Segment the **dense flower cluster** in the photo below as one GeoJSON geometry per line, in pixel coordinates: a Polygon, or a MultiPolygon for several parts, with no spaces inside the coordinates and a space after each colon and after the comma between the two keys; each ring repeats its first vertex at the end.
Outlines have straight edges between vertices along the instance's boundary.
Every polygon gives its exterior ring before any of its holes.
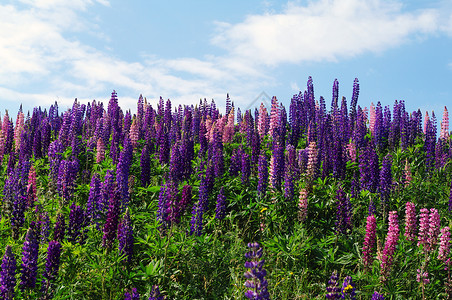
{"type": "Polygon", "coordinates": [[[258,243],[254,242],[255,243],[248,243],[248,247],[251,250],[244,255],[248,261],[245,262],[245,268],[250,269],[243,274],[247,279],[244,286],[249,289],[245,292],[245,296],[249,299],[269,299],[269,294],[267,289],[268,283],[265,278],[266,274],[266,271],[263,267],[265,260],[260,258],[262,258],[263,250],[258,243]]]}
{"type": "Polygon", "coordinates": [[[387,235],[384,249],[381,256],[381,269],[382,281],[386,281],[389,275],[393,261],[393,257],[398,243],[399,235],[398,217],[396,211],[390,211],[389,214],[389,227],[387,235]]]}

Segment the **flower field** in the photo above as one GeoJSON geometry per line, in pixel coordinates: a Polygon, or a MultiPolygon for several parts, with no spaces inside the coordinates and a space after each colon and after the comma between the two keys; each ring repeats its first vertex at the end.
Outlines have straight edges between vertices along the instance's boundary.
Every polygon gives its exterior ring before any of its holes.
{"type": "Polygon", "coordinates": [[[315,97],[313,83],[309,77],[305,91],[293,96],[287,108],[274,96],[270,107],[261,106],[242,112],[227,95],[224,112],[218,109],[215,102],[203,100],[193,105],[173,106],[170,100],[149,101],[140,96],[135,113],[120,108],[117,94],[113,92],[108,102],[75,103],[63,113],[56,104],[26,113],[20,108],[14,120],[6,111],[0,122],[0,299],[452,299],[451,257],[452,183],[452,151],[447,107],[439,125],[434,112],[406,111],[404,101],[395,101],[393,107],[371,104],[367,107],[358,104],[359,82],[355,79],[350,101],[339,97],[339,82],[334,80],[331,98],[315,97]]]}

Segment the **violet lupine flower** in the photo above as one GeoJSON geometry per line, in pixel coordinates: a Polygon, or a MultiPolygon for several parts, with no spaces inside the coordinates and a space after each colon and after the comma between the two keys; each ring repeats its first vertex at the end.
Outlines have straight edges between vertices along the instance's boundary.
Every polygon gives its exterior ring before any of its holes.
{"type": "Polygon", "coordinates": [[[98,207],[101,214],[101,218],[104,218],[107,214],[110,202],[110,196],[111,192],[115,189],[115,178],[114,174],[112,170],[107,170],[103,183],[101,185],[101,196],[99,200],[98,207]]]}
{"type": "Polygon", "coordinates": [[[393,258],[398,241],[399,237],[399,229],[397,217],[397,211],[389,211],[389,227],[384,249],[381,258],[381,273],[383,282],[387,280],[390,272],[393,261],[393,258]]]}
{"type": "Polygon", "coordinates": [[[343,283],[341,291],[341,298],[344,299],[352,299],[352,300],[356,299],[356,288],[351,276],[346,276],[343,283]]]}
{"type": "Polygon", "coordinates": [[[133,152],[132,146],[129,138],[125,136],[124,141],[124,147],[120,154],[119,161],[117,165],[117,174],[116,179],[117,183],[117,187],[121,194],[121,204],[122,208],[127,207],[129,199],[128,184],[129,175],[133,152]]]}
{"type": "Polygon", "coordinates": [[[364,150],[359,156],[359,165],[361,190],[367,190],[371,192],[376,192],[377,186],[378,188],[379,174],[378,157],[373,146],[372,141],[367,144],[364,150]]]}
{"type": "Polygon", "coordinates": [[[380,179],[379,188],[380,196],[382,203],[382,207],[386,207],[390,194],[392,187],[392,173],[391,169],[392,165],[392,156],[389,154],[384,157],[384,158],[382,162],[382,167],[380,171],[380,179]]]}
{"type": "Polygon", "coordinates": [[[438,254],[438,259],[446,263],[447,260],[450,252],[451,241],[451,237],[450,228],[447,226],[441,229],[441,231],[440,244],[438,254]]]}
{"type": "Polygon", "coordinates": [[[84,228],[86,225],[86,219],[84,210],[73,202],[70,208],[69,220],[68,227],[68,236],[69,236],[68,240],[71,242],[77,242],[81,244],[83,243],[85,237],[84,236],[84,228]]]}
{"type": "Polygon", "coordinates": [[[406,240],[410,241],[411,242],[415,242],[416,238],[416,230],[417,224],[416,211],[415,204],[411,202],[407,202],[406,204],[405,217],[405,234],[406,240]]]}
{"type": "Polygon", "coordinates": [[[351,230],[352,226],[352,210],[350,201],[341,187],[337,191],[336,200],[337,198],[337,215],[336,228],[337,232],[343,234],[347,233],[348,230],[351,230]]]}
{"type": "Polygon", "coordinates": [[[198,202],[193,206],[192,213],[190,232],[191,235],[195,233],[199,236],[202,234],[202,230],[203,214],[207,210],[208,202],[208,188],[207,175],[201,179],[201,181],[199,189],[199,193],[198,202]]]}
{"type": "Polygon", "coordinates": [[[57,216],[57,217],[54,229],[54,240],[59,242],[61,243],[64,239],[66,227],[64,215],[61,213],[60,212],[57,216]]]}
{"type": "Polygon", "coordinates": [[[229,170],[229,175],[232,177],[236,177],[241,169],[241,150],[237,151],[238,150],[234,149],[231,156],[229,170]]]}
{"type": "Polygon", "coordinates": [[[14,288],[16,284],[16,280],[15,276],[16,272],[16,260],[14,255],[12,252],[11,246],[7,245],[2,261],[0,277],[0,295],[2,299],[7,300],[14,300],[14,288]]]}
{"type": "Polygon", "coordinates": [[[372,255],[376,240],[376,219],[374,215],[372,214],[367,217],[366,230],[365,238],[362,253],[363,263],[366,268],[368,268],[372,265],[373,259],[373,255],[372,255]]]}
{"type": "Polygon", "coordinates": [[[24,245],[23,246],[21,270],[21,281],[20,285],[21,289],[34,289],[36,282],[37,271],[38,251],[39,245],[35,235],[33,229],[29,228],[25,237],[24,245]]]}
{"type": "Polygon", "coordinates": [[[111,192],[110,196],[110,200],[109,207],[107,215],[107,219],[104,225],[103,232],[104,234],[102,239],[103,241],[103,246],[107,248],[111,248],[116,236],[119,218],[120,208],[120,192],[115,187],[111,192]]]}
{"type": "Polygon", "coordinates": [[[221,187],[217,199],[216,210],[216,214],[215,218],[220,220],[224,219],[224,218],[226,214],[226,198],[224,194],[224,187],[221,187]]]}
{"type": "Polygon", "coordinates": [[[149,146],[145,145],[142,150],[141,156],[140,158],[141,178],[141,183],[143,187],[147,187],[149,185],[150,181],[150,155],[149,146]]]}
{"type": "Polygon", "coordinates": [[[273,146],[273,151],[270,163],[270,169],[269,173],[270,181],[270,187],[274,189],[276,189],[280,188],[281,184],[281,182],[284,170],[284,148],[279,144],[275,143],[273,146]]]}
{"type": "Polygon", "coordinates": [[[192,189],[191,185],[186,184],[182,189],[182,192],[181,199],[179,203],[180,214],[182,215],[190,204],[191,204],[192,196],[192,189]]]}
{"type": "Polygon", "coordinates": [[[251,171],[250,166],[250,162],[249,155],[244,151],[242,152],[241,165],[241,171],[242,175],[241,177],[241,181],[243,185],[247,185],[249,180],[249,178],[251,171]]]}
{"type": "Polygon", "coordinates": [[[429,252],[433,251],[436,246],[438,242],[438,238],[440,231],[440,216],[437,209],[432,208],[431,210],[430,208],[429,223],[429,229],[427,239],[428,247],[427,251],[429,252]]]}
{"type": "Polygon", "coordinates": [[[91,223],[99,217],[99,210],[98,203],[99,205],[99,200],[102,196],[101,191],[101,183],[100,178],[98,173],[94,173],[91,179],[90,186],[90,190],[89,195],[86,206],[86,213],[87,221],[91,223]]]}
{"type": "Polygon", "coordinates": [[[43,294],[43,298],[45,299],[52,298],[49,295],[49,289],[51,288],[51,284],[58,276],[60,262],[61,248],[61,244],[57,241],[50,241],[48,246],[46,262],[45,266],[45,270],[43,274],[44,279],[42,280],[41,290],[43,294]]]}
{"type": "Polygon", "coordinates": [[[339,286],[337,271],[334,271],[331,276],[328,282],[328,284],[326,288],[326,295],[325,295],[327,299],[340,299],[341,297],[341,289],[339,286]]]}
{"type": "Polygon", "coordinates": [[[166,298],[160,294],[159,286],[157,285],[153,285],[150,295],[148,300],[163,300],[166,298]]]}
{"type": "Polygon", "coordinates": [[[127,208],[125,213],[118,226],[118,239],[119,243],[118,247],[121,255],[125,255],[129,264],[130,264],[132,259],[133,253],[133,246],[134,242],[133,231],[132,225],[130,220],[129,209],[127,208]]]}
{"type": "Polygon", "coordinates": [[[265,261],[263,258],[261,261],[263,250],[257,242],[252,243],[248,243],[248,246],[251,250],[245,254],[245,258],[249,260],[245,262],[245,268],[250,269],[243,274],[247,279],[244,285],[250,289],[245,292],[245,296],[249,299],[269,299],[270,297],[267,289],[268,283],[265,278],[266,274],[266,271],[263,267],[265,261]]]}
{"type": "Polygon", "coordinates": [[[128,293],[130,292],[125,292],[124,296],[124,300],[139,300],[140,296],[140,294],[138,293],[136,288],[133,288],[132,290],[132,294],[128,293]]]}
{"type": "Polygon", "coordinates": [[[371,300],[383,300],[386,298],[383,295],[375,291],[373,295],[372,296],[371,300]]]}
{"type": "Polygon", "coordinates": [[[257,190],[258,196],[265,196],[267,187],[268,179],[268,161],[264,151],[262,149],[261,152],[259,156],[258,165],[258,181],[257,190]]]}
{"type": "Polygon", "coordinates": [[[419,224],[418,241],[417,245],[418,247],[422,245],[424,251],[427,251],[428,247],[428,237],[430,225],[429,222],[429,212],[427,208],[422,208],[420,211],[419,224]]]}

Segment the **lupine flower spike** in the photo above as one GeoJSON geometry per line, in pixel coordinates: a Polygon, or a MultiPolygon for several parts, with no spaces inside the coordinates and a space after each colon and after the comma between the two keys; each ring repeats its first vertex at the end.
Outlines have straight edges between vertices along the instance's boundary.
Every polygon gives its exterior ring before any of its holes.
{"type": "Polygon", "coordinates": [[[249,299],[269,299],[269,294],[267,288],[268,284],[266,278],[265,280],[266,271],[263,267],[265,260],[261,259],[263,252],[263,250],[258,243],[248,243],[248,246],[251,250],[244,255],[249,260],[245,262],[245,267],[250,270],[247,270],[244,275],[247,279],[244,285],[249,289],[245,292],[245,296],[249,299]]]}

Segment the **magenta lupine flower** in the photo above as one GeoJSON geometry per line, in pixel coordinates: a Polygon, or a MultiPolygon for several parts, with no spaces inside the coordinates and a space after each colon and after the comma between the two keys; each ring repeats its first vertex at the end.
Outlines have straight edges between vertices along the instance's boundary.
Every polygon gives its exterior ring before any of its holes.
{"type": "Polygon", "coordinates": [[[127,208],[125,213],[118,226],[118,242],[119,240],[118,248],[121,255],[125,255],[128,263],[131,263],[132,258],[133,254],[133,246],[134,242],[133,231],[132,225],[130,220],[129,209],[127,208]]]}
{"type": "Polygon", "coordinates": [[[447,226],[441,229],[441,231],[440,244],[438,254],[438,259],[446,263],[447,260],[450,252],[451,241],[451,237],[450,228],[447,226]]]}
{"type": "Polygon", "coordinates": [[[16,260],[14,255],[12,252],[12,248],[8,245],[6,248],[2,261],[0,277],[0,295],[2,299],[7,300],[14,300],[14,288],[16,284],[16,280],[15,276],[16,272],[16,260]]]}
{"type": "Polygon", "coordinates": [[[372,265],[373,259],[373,250],[375,246],[376,238],[376,219],[374,215],[372,214],[367,217],[366,231],[364,243],[362,253],[363,263],[366,268],[370,267],[372,265]]]}
{"type": "Polygon", "coordinates": [[[428,272],[422,272],[422,270],[421,269],[417,269],[417,276],[416,278],[417,282],[421,282],[425,285],[430,283],[429,274],[428,272]]]}
{"type": "Polygon", "coordinates": [[[411,202],[407,202],[406,204],[405,217],[405,233],[404,235],[408,241],[413,242],[416,240],[416,227],[417,223],[416,212],[415,204],[411,202]]]}
{"type": "Polygon", "coordinates": [[[50,241],[48,246],[46,262],[45,266],[45,270],[43,274],[44,279],[42,280],[41,290],[43,294],[43,298],[46,299],[50,298],[49,295],[50,290],[52,281],[54,281],[58,276],[60,262],[61,248],[61,244],[57,241],[50,241]]]}
{"type": "Polygon", "coordinates": [[[37,198],[37,182],[36,184],[37,176],[36,171],[33,165],[30,168],[28,176],[27,194],[28,196],[28,207],[32,207],[37,198]]]}
{"type": "Polygon", "coordinates": [[[419,223],[419,227],[418,240],[417,246],[421,246],[422,245],[424,249],[425,252],[428,247],[428,240],[427,242],[429,231],[430,226],[429,223],[429,212],[427,208],[422,208],[420,211],[419,223]]]}
{"type": "Polygon", "coordinates": [[[372,101],[370,106],[369,113],[369,129],[371,132],[373,137],[375,134],[375,126],[376,116],[375,107],[372,101]]]}
{"type": "Polygon", "coordinates": [[[181,199],[179,203],[179,207],[181,215],[184,213],[188,206],[189,205],[191,204],[192,196],[192,189],[191,185],[186,184],[182,189],[182,192],[181,199]]]}
{"type": "Polygon", "coordinates": [[[427,239],[428,248],[427,251],[430,252],[434,250],[438,242],[438,238],[440,231],[440,216],[437,210],[437,209],[432,208],[431,210],[430,208],[429,223],[429,229],[427,239]]]}
{"type": "Polygon", "coordinates": [[[34,289],[36,282],[37,271],[38,251],[39,245],[35,235],[33,229],[29,228],[25,237],[25,241],[23,246],[21,270],[21,281],[20,285],[21,289],[34,289]]]}
{"type": "Polygon", "coordinates": [[[384,249],[381,256],[381,269],[382,281],[386,281],[389,275],[393,261],[393,257],[398,242],[399,236],[399,229],[397,215],[397,211],[390,211],[389,214],[389,227],[386,240],[384,249]]]}
{"type": "Polygon", "coordinates": [[[261,261],[263,250],[258,243],[248,243],[248,246],[251,250],[244,255],[249,260],[245,262],[245,268],[250,269],[243,274],[247,279],[244,286],[249,289],[245,293],[245,297],[249,299],[269,299],[270,297],[267,289],[268,283],[265,278],[266,274],[266,271],[263,267],[265,261],[263,258],[261,261]]]}

